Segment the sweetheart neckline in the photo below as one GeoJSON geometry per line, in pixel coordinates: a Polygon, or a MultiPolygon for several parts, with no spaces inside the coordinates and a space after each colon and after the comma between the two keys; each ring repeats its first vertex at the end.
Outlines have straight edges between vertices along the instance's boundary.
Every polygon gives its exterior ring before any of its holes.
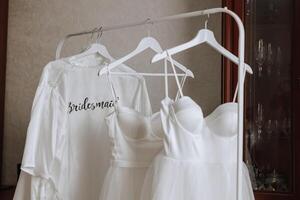
{"type": "MultiPolygon", "coordinates": [[[[232,106],[236,106],[239,105],[235,102],[228,102],[221,104],[217,106],[214,110],[204,117],[202,118],[206,121],[209,120],[213,120],[209,118],[212,118],[219,115],[219,113],[227,107],[233,110],[232,106]]],[[[176,101],[173,100],[168,97],[161,101],[164,101],[166,99],[170,100],[172,102],[171,106],[173,107],[182,100],[187,99],[191,100],[201,111],[203,113],[202,107],[195,101],[190,97],[188,96],[183,96],[176,101]]]]}
{"type": "MultiPolygon", "coordinates": [[[[152,119],[157,115],[161,112],[160,111],[153,113],[152,114],[147,116],[136,110],[127,106],[118,105],[117,108],[118,109],[114,111],[109,115],[106,117],[109,118],[110,116],[114,116],[118,117],[118,116],[121,110],[121,113],[126,113],[133,114],[138,117],[141,118],[147,122],[151,123],[150,124],[148,128],[149,128],[146,135],[140,138],[136,139],[126,135],[127,134],[122,134],[122,138],[123,137],[127,140],[133,142],[141,142],[146,141],[149,136],[154,136],[156,140],[152,141],[153,142],[159,142],[158,140],[161,140],[162,138],[155,134],[153,128],[152,123],[152,119]]],[[[120,127],[120,125],[118,122],[118,126],[120,127]]]]}
{"type": "MultiPolygon", "coordinates": [[[[177,118],[174,109],[174,105],[175,105],[187,99],[191,100],[201,111],[202,113],[202,109],[200,105],[194,101],[191,97],[187,96],[183,96],[178,99],[174,100],[168,97],[166,97],[160,102],[162,103],[167,100],[172,103],[170,104],[169,104],[172,108],[176,122],[180,127],[182,129],[190,135],[194,137],[199,137],[202,135],[200,134],[195,134],[185,128],[180,122],[177,118]]],[[[134,114],[134,115],[147,121],[151,120],[157,115],[161,112],[161,109],[158,111],[149,115],[146,115],[130,107],[117,104],[117,110],[110,114],[118,114],[121,110],[123,111],[121,112],[134,114]]],[[[219,105],[208,115],[204,117],[203,116],[203,120],[209,130],[215,135],[219,138],[223,138],[224,137],[218,135],[207,126],[207,121],[213,121],[217,115],[219,117],[219,113],[227,107],[231,106],[235,106],[238,104],[235,102],[228,102],[219,105]]],[[[124,137],[129,140],[135,142],[141,141],[144,140],[150,135],[154,136],[161,139],[162,138],[155,134],[153,130],[152,124],[151,122],[149,133],[147,134],[143,137],[138,139],[134,139],[129,137],[126,135],[124,137]]],[[[223,139],[232,138],[230,137],[226,137],[223,139]]],[[[234,137],[235,135],[231,136],[234,137]]]]}
{"type": "MultiPolygon", "coordinates": [[[[218,117],[220,112],[222,112],[226,108],[230,108],[230,110],[236,109],[231,106],[237,106],[237,103],[235,102],[229,102],[218,105],[209,115],[208,115],[205,117],[203,117],[203,122],[206,123],[201,126],[204,126],[211,132],[213,136],[222,140],[234,139],[237,134],[227,137],[220,136],[217,134],[207,125],[208,121],[212,121],[217,117],[218,117]]],[[[195,134],[192,132],[186,129],[178,119],[175,112],[174,107],[178,101],[175,101],[169,98],[165,98],[163,101],[167,99],[171,102],[171,104],[167,104],[172,107],[173,118],[176,122],[177,125],[185,132],[193,137],[197,137],[196,138],[201,136],[201,134],[195,134]]],[[[202,113],[202,109],[201,106],[194,101],[191,97],[187,96],[182,96],[179,100],[183,99],[188,99],[192,101],[201,111],[202,113]]],[[[196,128],[199,129],[199,128],[200,127],[196,128]]]]}

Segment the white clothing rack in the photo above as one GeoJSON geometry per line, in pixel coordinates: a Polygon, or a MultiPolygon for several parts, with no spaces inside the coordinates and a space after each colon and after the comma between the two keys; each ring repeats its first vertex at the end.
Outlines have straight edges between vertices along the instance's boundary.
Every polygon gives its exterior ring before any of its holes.
{"type": "Polygon", "coordinates": [[[243,77],[244,73],[245,41],[245,32],[243,24],[241,20],[237,14],[230,10],[226,8],[215,8],[197,11],[185,13],[152,19],[147,19],[143,21],[139,21],[130,23],[113,26],[105,26],[95,30],[82,32],[78,33],[70,34],[64,37],[60,42],[57,48],[56,55],[57,60],[60,56],[60,53],[66,40],[72,37],[78,36],[95,33],[95,32],[117,30],[132,27],[141,26],[141,25],[158,23],[167,21],[194,17],[204,15],[209,15],[219,13],[225,13],[229,15],[234,19],[238,26],[239,32],[238,55],[239,59],[238,70],[238,86],[239,90],[238,95],[238,124],[237,159],[237,182],[236,189],[237,187],[236,200],[242,200],[242,175],[243,153],[243,121],[244,99],[244,82],[243,77]]]}

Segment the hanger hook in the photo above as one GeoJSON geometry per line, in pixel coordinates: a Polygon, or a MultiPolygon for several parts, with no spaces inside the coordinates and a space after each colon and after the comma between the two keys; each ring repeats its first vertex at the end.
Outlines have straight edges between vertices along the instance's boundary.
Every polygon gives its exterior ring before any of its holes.
{"type": "Polygon", "coordinates": [[[211,15],[207,14],[207,19],[205,21],[205,29],[207,29],[208,25],[208,21],[210,16],[211,15]]]}
{"type": "Polygon", "coordinates": [[[102,38],[103,32],[103,26],[100,26],[99,29],[98,27],[96,32],[98,32],[97,36],[96,43],[99,43],[101,36],[102,38]]]}
{"type": "Polygon", "coordinates": [[[94,33],[97,32],[98,28],[94,28],[93,30],[92,28],[90,40],[90,45],[93,43],[94,33]]]}
{"type": "Polygon", "coordinates": [[[149,38],[151,35],[151,33],[149,25],[153,25],[153,23],[151,19],[152,18],[147,18],[145,22],[145,23],[147,27],[147,34],[149,38]]]}

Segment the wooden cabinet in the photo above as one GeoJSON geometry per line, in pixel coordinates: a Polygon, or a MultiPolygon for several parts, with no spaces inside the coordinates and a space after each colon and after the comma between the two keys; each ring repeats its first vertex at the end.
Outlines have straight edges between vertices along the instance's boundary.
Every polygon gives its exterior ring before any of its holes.
{"type": "Polygon", "coordinates": [[[15,189],[15,187],[11,186],[0,186],[0,199],[3,200],[12,200],[13,198],[14,193],[15,189]]]}
{"type": "Polygon", "coordinates": [[[7,38],[7,34],[8,14],[8,0],[1,0],[0,3],[0,185],[1,187],[1,182],[2,160],[3,156],[2,155],[3,145],[4,125],[4,105],[5,95],[6,65],[6,60],[7,38]]]}
{"type": "MultiPolygon", "coordinates": [[[[300,152],[300,64],[299,59],[300,45],[298,37],[300,37],[299,26],[299,15],[300,3],[296,0],[224,0],[224,5],[238,13],[243,20],[246,32],[246,61],[253,67],[254,74],[246,78],[245,93],[244,160],[248,167],[251,177],[253,186],[257,200],[300,200],[300,164],[299,160],[300,152]]],[[[232,97],[237,76],[235,69],[230,66],[233,65],[224,59],[223,82],[223,97],[224,101],[229,101],[232,97]]],[[[223,44],[232,51],[237,52],[237,29],[230,19],[224,18],[223,44]]]]}

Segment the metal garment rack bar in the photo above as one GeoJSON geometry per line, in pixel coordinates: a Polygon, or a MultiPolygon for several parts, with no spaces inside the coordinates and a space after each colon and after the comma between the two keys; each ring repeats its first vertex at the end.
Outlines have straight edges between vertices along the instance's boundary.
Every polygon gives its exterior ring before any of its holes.
{"type": "Polygon", "coordinates": [[[241,20],[237,14],[230,10],[226,8],[215,8],[197,11],[185,13],[153,19],[147,19],[143,21],[139,21],[130,23],[113,26],[105,26],[100,29],[71,34],[64,37],[60,42],[57,48],[56,55],[57,60],[60,56],[60,53],[66,40],[70,38],[83,35],[90,34],[101,31],[105,32],[108,31],[116,30],[133,27],[149,24],[153,24],[158,23],[179,19],[195,17],[205,15],[209,15],[219,13],[225,13],[229,15],[234,19],[238,26],[239,31],[238,50],[239,63],[238,68],[238,86],[239,90],[238,95],[238,130],[237,153],[237,175],[236,186],[237,190],[236,197],[237,200],[242,200],[242,175],[243,153],[243,121],[244,99],[244,80],[243,76],[245,72],[244,66],[245,50],[245,31],[244,26],[241,20]]]}

